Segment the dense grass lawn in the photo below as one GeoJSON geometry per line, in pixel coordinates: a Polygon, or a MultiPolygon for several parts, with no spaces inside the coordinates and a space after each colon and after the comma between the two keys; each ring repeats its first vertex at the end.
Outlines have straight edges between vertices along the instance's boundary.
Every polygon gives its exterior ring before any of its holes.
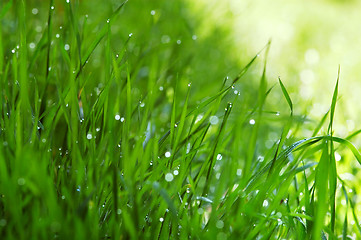
{"type": "Polygon", "coordinates": [[[300,102],[294,104],[283,79],[267,79],[266,62],[271,43],[266,43],[252,59],[245,60],[242,56],[236,56],[229,28],[188,1],[151,0],[109,1],[52,0],[48,1],[24,0],[4,0],[0,5],[0,239],[340,239],[361,239],[361,229],[357,217],[360,212],[357,193],[360,189],[350,176],[357,176],[361,155],[351,141],[360,131],[343,138],[334,135],[333,125],[338,94],[339,76],[335,76],[334,93],[330,98],[330,109],[322,119],[311,119],[300,102]]]}

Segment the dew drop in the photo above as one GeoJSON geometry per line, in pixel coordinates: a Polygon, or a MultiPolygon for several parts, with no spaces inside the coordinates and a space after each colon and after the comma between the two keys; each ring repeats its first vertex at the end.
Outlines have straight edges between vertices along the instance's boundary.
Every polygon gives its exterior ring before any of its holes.
{"type": "Polygon", "coordinates": [[[161,42],[164,44],[169,43],[171,39],[170,38],[168,35],[163,35],[161,38],[161,42]]]}
{"type": "Polygon", "coordinates": [[[173,181],[174,177],[172,173],[168,173],[165,175],[165,179],[168,183],[169,182],[173,181]]]}
{"type": "Polygon", "coordinates": [[[237,176],[241,176],[242,174],[242,169],[237,169],[237,173],[236,171],[237,176]]]}
{"type": "Polygon", "coordinates": [[[150,14],[153,16],[156,14],[155,10],[151,10],[150,14]]]}
{"type": "Polygon", "coordinates": [[[54,10],[55,7],[53,6],[51,6],[51,10],[54,10]]]}
{"type": "Polygon", "coordinates": [[[179,171],[178,170],[174,170],[173,173],[176,177],[179,173],[179,171]]]}
{"type": "Polygon", "coordinates": [[[197,40],[197,36],[195,35],[193,35],[192,38],[193,40],[197,40]]]}
{"type": "Polygon", "coordinates": [[[120,115],[116,114],[115,116],[115,120],[117,120],[117,121],[121,119],[120,115]]]}
{"type": "Polygon", "coordinates": [[[249,124],[254,125],[255,124],[255,120],[253,119],[252,118],[249,122],[249,124]]]}
{"type": "Polygon", "coordinates": [[[123,118],[122,116],[120,119],[121,122],[124,122],[125,120],[124,116],[123,118]]]}
{"type": "Polygon", "coordinates": [[[163,220],[165,219],[161,217],[159,220],[161,222],[165,221],[163,220]]]}
{"type": "Polygon", "coordinates": [[[90,133],[88,133],[86,137],[87,137],[88,140],[92,139],[92,134],[90,133]]]}
{"type": "Polygon", "coordinates": [[[26,182],[24,178],[19,178],[17,182],[19,183],[17,184],[21,186],[25,185],[25,181],[26,182]]]}
{"type": "Polygon", "coordinates": [[[131,33],[127,36],[132,37],[133,33],[131,33]]]}
{"type": "Polygon", "coordinates": [[[181,44],[181,40],[177,40],[176,42],[179,46],[181,44]]]}
{"type": "Polygon", "coordinates": [[[212,125],[214,125],[218,124],[219,120],[220,119],[216,116],[211,116],[209,120],[212,125]]]}
{"type": "Polygon", "coordinates": [[[224,226],[224,222],[222,220],[218,220],[216,224],[216,226],[218,229],[222,229],[224,226]]]}
{"type": "Polygon", "coordinates": [[[99,132],[100,130],[99,126],[97,129],[96,127],[96,132],[99,132]]]}
{"type": "Polygon", "coordinates": [[[139,106],[142,108],[146,105],[145,104],[144,102],[140,102],[139,106]]]}
{"type": "Polygon", "coordinates": [[[165,90],[164,89],[163,86],[160,86],[159,89],[161,91],[165,90]]]}
{"type": "Polygon", "coordinates": [[[223,156],[221,154],[217,154],[216,160],[217,159],[218,161],[222,160],[223,156]]]}
{"type": "Polygon", "coordinates": [[[64,48],[67,52],[70,48],[70,45],[69,44],[65,44],[64,47],[64,48]]]}
{"type": "Polygon", "coordinates": [[[56,38],[60,38],[60,34],[56,34],[56,38]]]}
{"type": "Polygon", "coordinates": [[[168,150],[166,153],[165,151],[165,157],[168,158],[172,155],[171,154],[168,150]]]}
{"type": "Polygon", "coordinates": [[[33,16],[34,15],[38,14],[38,9],[37,8],[33,8],[32,11],[33,16]]]}

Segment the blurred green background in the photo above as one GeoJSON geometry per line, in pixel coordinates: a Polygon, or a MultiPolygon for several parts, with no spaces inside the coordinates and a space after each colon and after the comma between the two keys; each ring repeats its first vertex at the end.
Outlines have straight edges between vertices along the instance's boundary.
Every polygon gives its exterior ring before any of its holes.
{"type": "Polygon", "coordinates": [[[268,68],[268,75],[271,80],[276,81],[278,75],[288,85],[297,109],[307,107],[306,115],[319,118],[328,110],[333,89],[337,77],[338,65],[341,69],[340,82],[340,98],[338,104],[338,112],[335,129],[338,134],[345,136],[349,132],[359,128],[360,103],[359,94],[361,90],[360,71],[361,59],[360,55],[361,47],[360,43],[361,37],[361,16],[359,12],[361,5],[360,1],[317,0],[313,1],[285,1],[281,0],[273,1],[244,1],[232,0],[228,1],[205,1],[210,8],[214,9],[215,14],[223,11],[222,17],[229,17],[233,25],[234,51],[242,57],[250,57],[271,38],[272,44],[269,55],[268,68]]]}

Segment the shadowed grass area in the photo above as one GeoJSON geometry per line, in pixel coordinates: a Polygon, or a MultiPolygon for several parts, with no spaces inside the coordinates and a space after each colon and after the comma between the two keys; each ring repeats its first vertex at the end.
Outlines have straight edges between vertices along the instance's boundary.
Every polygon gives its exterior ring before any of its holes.
{"type": "Polygon", "coordinates": [[[207,15],[194,11],[191,4],[183,1],[151,1],[141,0],[125,2],[65,1],[52,0],[48,3],[33,1],[9,1],[1,3],[0,60],[1,117],[0,126],[0,232],[4,239],[97,239],[283,239],[359,238],[361,231],[357,216],[357,190],[353,182],[338,174],[338,157],[348,158],[358,166],[361,162],[361,154],[349,140],[357,135],[358,131],[345,138],[334,136],[335,109],[338,98],[338,76],[329,111],[318,121],[298,113],[282,79],[267,79],[267,58],[270,42],[247,63],[240,63],[232,53],[229,39],[220,37],[229,34],[227,27],[211,26],[204,31],[207,15]],[[282,96],[284,102],[274,101],[273,94],[282,96]],[[305,128],[314,130],[311,136],[305,135],[305,128]]]}

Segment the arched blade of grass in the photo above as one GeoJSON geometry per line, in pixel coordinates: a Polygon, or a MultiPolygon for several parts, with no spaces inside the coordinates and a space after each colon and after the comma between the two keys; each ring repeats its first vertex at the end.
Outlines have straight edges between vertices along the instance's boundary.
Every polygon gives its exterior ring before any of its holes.
{"type": "MultiPolygon", "coordinates": [[[[276,164],[279,161],[284,161],[293,151],[297,151],[319,142],[319,141],[323,139],[319,137],[314,137],[312,138],[304,139],[296,142],[294,143],[279,154],[276,160],[276,164]]],[[[260,177],[261,177],[268,171],[272,164],[272,162],[270,162],[260,171],[256,173],[249,179],[247,184],[244,190],[245,191],[249,192],[250,190],[254,188],[254,183],[255,185],[258,181],[260,177]]]]}
{"type": "Polygon", "coordinates": [[[280,78],[280,76],[278,79],[284,96],[290,108],[290,116],[284,128],[283,128],[281,136],[279,141],[277,145],[276,151],[274,156],[272,162],[269,172],[269,174],[271,174],[275,162],[277,158],[278,152],[280,147],[282,147],[291,127],[293,115],[293,104],[291,99],[287,91],[280,78]]]}

